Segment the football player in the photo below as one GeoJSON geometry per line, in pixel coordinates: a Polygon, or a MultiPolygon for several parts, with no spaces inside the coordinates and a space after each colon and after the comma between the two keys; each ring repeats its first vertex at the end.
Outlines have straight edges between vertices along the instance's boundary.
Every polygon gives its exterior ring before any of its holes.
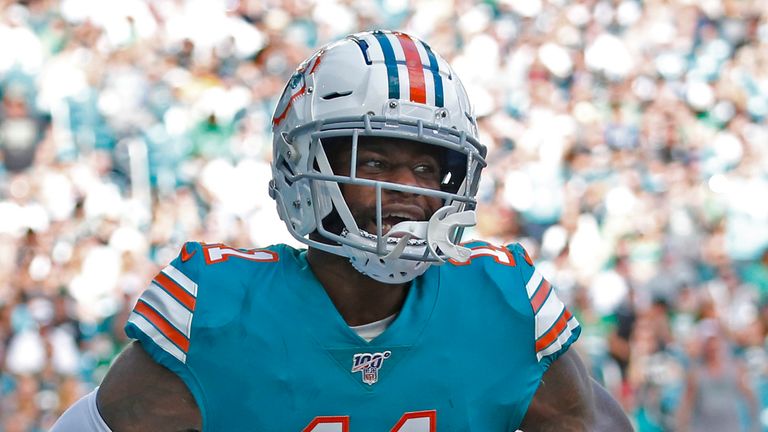
{"type": "Polygon", "coordinates": [[[324,432],[545,431],[626,431],[632,428],[617,403],[589,375],[570,345],[577,339],[581,327],[517,243],[501,247],[478,241],[460,243],[463,229],[475,223],[475,195],[486,155],[465,90],[452,68],[424,42],[401,32],[375,31],[352,35],[320,49],[297,69],[285,88],[273,117],[273,178],[268,189],[290,234],[309,247],[301,251],[282,244],[262,249],[235,249],[222,244],[186,243],[177,258],[157,275],[138,301],[126,325],[126,333],[136,340],[117,358],[99,388],[74,405],[58,422],[53,431],[269,431],[324,432]]]}

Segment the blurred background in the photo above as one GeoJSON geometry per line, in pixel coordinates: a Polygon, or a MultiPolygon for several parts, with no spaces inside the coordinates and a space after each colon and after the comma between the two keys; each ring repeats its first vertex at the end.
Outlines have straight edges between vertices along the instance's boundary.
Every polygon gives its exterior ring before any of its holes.
{"type": "Polygon", "coordinates": [[[244,248],[290,241],[267,193],[271,150],[270,117],[278,95],[294,67],[320,45],[361,29],[400,28],[422,38],[454,65],[474,101],[490,162],[480,189],[479,225],[467,236],[499,242],[521,241],[584,325],[578,348],[594,374],[619,400],[640,431],[707,431],[768,430],[768,124],[768,1],[764,0],[315,0],[31,0],[0,3],[0,432],[45,431],[64,409],[99,383],[110,362],[127,341],[121,328],[139,293],[186,240],[221,242],[244,248]]]}

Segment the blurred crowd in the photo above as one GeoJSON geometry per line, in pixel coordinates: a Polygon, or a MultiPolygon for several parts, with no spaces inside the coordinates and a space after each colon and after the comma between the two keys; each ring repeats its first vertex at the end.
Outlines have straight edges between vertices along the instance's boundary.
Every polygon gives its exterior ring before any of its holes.
{"type": "Polygon", "coordinates": [[[270,120],[276,99],[294,67],[320,45],[355,31],[376,28],[400,28],[424,39],[455,66],[474,102],[490,164],[480,187],[479,224],[468,236],[499,242],[521,241],[581,321],[584,330],[578,347],[593,373],[620,401],[639,431],[768,430],[768,74],[768,0],[316,0],[29,0],[0,3],[0,432],[45,431],[64,409],[99,383],[111,359],[127,342],[121,328],[138,294],[186,240],[224,242],[241,248],[291,242],[267,194],[271,153],[270,120]]]}

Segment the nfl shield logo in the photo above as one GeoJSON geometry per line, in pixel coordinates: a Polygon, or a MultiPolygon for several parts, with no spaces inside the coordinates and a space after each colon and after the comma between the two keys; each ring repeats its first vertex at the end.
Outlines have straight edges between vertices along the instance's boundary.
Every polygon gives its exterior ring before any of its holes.
{"type": "Polygon", "coordinates": [[[383,351],[385,352],[373,353],[358,353],[353,356],[353,364],[351,372],[362,372],[362,381],[368,385],[372,385],[378,381],[379,375],[379,370],[383,364],[384,360],[391,356],[391,351],[383,351]]]}
{"type": "Polygon", "coordinates": [[[362,373],[362,379],[364,383],[371,385],[376,382],[378,381],[378,371],[375,367],[371,367],[369,368],[365,368],[362,373]]]}

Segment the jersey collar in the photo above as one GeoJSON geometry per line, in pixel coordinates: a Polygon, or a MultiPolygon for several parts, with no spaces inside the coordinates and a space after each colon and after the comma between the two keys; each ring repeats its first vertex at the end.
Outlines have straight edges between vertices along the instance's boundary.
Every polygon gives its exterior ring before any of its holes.
{"type": "Polygon", "coordinates": [[[284,275],[292,281],[288,286],[295,289],[301,300],[299,303],[303,306],[302,314],[312,323],[310,330],[321,345],[327,348],[356,347],[380,347],[395,346],[406,347],[414,345],[419,339],[429,323],[438,297],[439,285],[439,272],[437,268],[431,268],[423,275],[414,279],[401,309],[394,321],[381,335],[368,342],[347,325],[322,286],[313,273],[306,258],[306,250],[294,254],[299,271],[284,275]]]}

